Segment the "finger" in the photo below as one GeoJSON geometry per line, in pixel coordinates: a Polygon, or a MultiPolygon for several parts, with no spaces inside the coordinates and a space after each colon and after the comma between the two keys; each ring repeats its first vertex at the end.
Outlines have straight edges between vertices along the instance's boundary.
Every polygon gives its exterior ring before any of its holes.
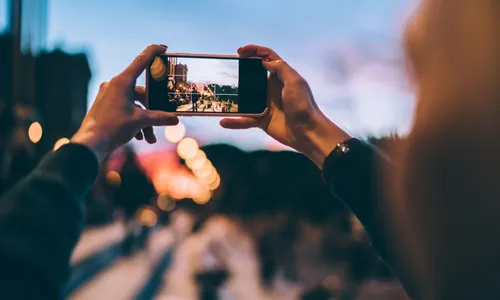
{"type": "Polygon", "coordinates": [[[134,83],[136,79],[140,76],[154,58],[156,56],[165,53],[168,47],[164,45],[149,45],[141,54],[137,56],[133,62],[121,73],[116,77],[118,77],[129,83],[134,83]]]}
{"type": "Polygon", "coordinates": [[[144,135],[145,140],[150,144],[152,144],[156,143],[157,140],[153,130],[153,127],[149,126],[147,127],[146,127],[142,130],[144,135]]]}
{"type": "Polygon", "coordinates": [[[267,47],[256,45],[247,45],[238,49],[238,53],[240,57],[259,57],[265,59],[276,60],[280,60],[281,58],[276,52],[271,49],[267,47]]]}
{"type": "Polygon", "coordinates": [[[136,139],[140,141],[141,140],[143,140],[143,135],[142,131],[139,131],[135,136],[136,139]]]}
{"type": "Polygon", "coordinates": [[[146,91],[145,87],[141,86],[136,86],[134,90],[134,100],[140,102],[147,110],[148,108],[147,98],[146,95],[146,91]]]}
{"type": "Polygon", "coordinates": [[[144,128],[152,126],[166,126],[177,125],[179,121],[177,116],[173,115],[173,114],[161,111],[151,110],[146,110],[140,109],[138,121],[139,121],[141,127],[144,128]]]}
{"type": "Polygon", "coordinates": [[[264,67],[270,72],[277,75],[278,79],[284,83],[289,82],[294,82],[303,80],[299,73],[292,68],[289,64],[284,61],[280,59],[281,60],[264,60],[263,63],[264,67]]]}
{"type": "Polygon", "coordinates": [[[243,117],[241,118],[236,119],[230,118],[225,118],[220,121],[220,125],[224,128],[231,129],[246,129],[260,127],[260,123],[259,119],[247,117],[243,117]]]}

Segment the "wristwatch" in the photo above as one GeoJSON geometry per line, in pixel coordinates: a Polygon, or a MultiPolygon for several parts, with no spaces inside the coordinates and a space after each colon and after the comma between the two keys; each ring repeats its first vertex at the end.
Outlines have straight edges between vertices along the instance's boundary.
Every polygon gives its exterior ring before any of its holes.
{"type": "Polygon", "coordinates": [[[327,157],[324,162],[322,170],[323,170],[322,175],[323,181],[328,184],[334,179],[332,178],[343,174],[333,174],[340,171],[344,172],[347,170],[351,171],[349,167],[353,165],[353,159],[359,159],[361,154],[366,153],[366,144],[356,138],[352,138],[338,144],[327,157]]]}

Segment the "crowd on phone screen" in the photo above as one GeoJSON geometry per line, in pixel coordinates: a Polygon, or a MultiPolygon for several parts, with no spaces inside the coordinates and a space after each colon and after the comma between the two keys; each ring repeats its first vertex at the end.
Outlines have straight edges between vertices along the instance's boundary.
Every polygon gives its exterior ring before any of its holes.
{"type": "Polygon", "coordinates": [[[216,112],[220,113],[237,112],[237,105],[234,98],[238,95],[224,96],[216,95],[208,84],[194,85],[196,84],[186,84],[181,87],[177,87],[175,80],[172,76],[168,77],[167,88],[167,95],[169,111],[207,112],[216,112]]]}

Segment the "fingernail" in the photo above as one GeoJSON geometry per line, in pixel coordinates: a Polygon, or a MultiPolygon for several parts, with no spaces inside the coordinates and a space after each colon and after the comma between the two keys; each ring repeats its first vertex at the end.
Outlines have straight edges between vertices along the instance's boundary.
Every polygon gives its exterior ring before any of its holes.
{"type": "Polygon", "coordinates": [[[271,62],[273,60],[269,58],[265,58],[264,61],[269,62],[271,62]]]}
{"type": "Polygon", "coordinates": [[[168,49],[168,46],[163,44],[158,44],[161,46],[166,47],[164,48],[168,49]]]}
{"type": "Polygon", "coordinates": [[[236,50],[239,51],[243,48],[241,47],[236,50]]]}

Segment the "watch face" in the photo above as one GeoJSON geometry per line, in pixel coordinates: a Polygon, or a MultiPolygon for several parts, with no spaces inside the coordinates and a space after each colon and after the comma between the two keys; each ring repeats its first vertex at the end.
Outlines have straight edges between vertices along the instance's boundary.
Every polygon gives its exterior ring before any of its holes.
{"type": "Polygon", "coordinates": [[[344,143],[341,143],[337,145],[338,149],[339,150],[343,153],[345,154],[346,153],[350,151],[349,145],[348,145],[344,143]]]}

